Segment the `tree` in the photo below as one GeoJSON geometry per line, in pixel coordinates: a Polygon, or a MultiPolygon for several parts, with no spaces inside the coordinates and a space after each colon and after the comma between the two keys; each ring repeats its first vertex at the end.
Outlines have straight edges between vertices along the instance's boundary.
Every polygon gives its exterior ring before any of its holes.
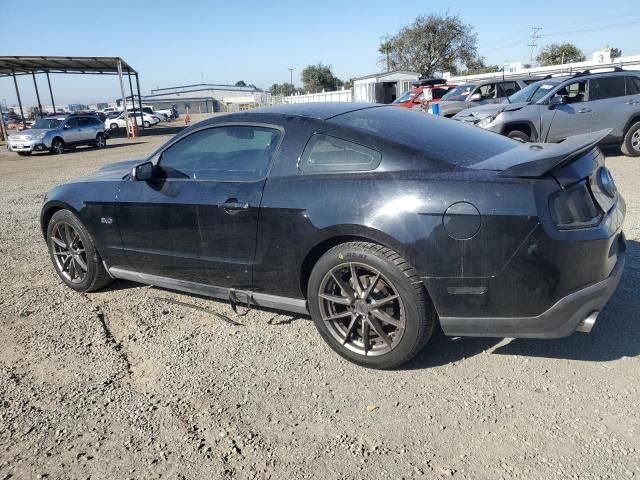
{"type": "Polygon", "coordinates": [[[331,65],[324,65],[320,63],[317,64],[307,66],[302,72],[301,78],[302,78],[305,92],[317,93],[323,90],[328,91],[336,90],[339,85],[342,85],[342,81],[333,75],[331,69],[331,65]]]}
{"type": "Polygon", "coordinates": [[[571,43],[565,43],[563,44],[551,44],[544,47],[536,58],[537,62],[542,66],[554,65],[585,61],[585,56],[581,50],[575,45],[571,43]]]}
{"type": "Polygon", "coordinates": [[[612,47],[607,44],[604,48],[606,51],[606,49],[610,50],[610,58],[612,59],[617,58],[622,56],[622,52],[620,49],[613,47],[612,47]]]}
{"type": "Polygon", "coordinates": [[[290,83],[286,82],[282,84],[273,84],[269,90],[270,95],[283,96],[288,96],[297,93],[304,93],[304,89],[296,88],[290,83]]]}
{"type": "Polygon", "coordinates": [[[496,65],[486,65],[484,57],[477,57],[477,58],[467,61],[465,70],[461,70],[458,74],[463,75],[473,75],[485,73],[499,72],[503,67],[496,65]]]}
{"type": "Polygon", "coordinates": [[[432,14],[427,16],[421,15],[410,25],[403,27],[398,33],[387,40],[390,44],[388,51],[390,69],[398,69],[415,71],[426,77],[432,76],[437,72],[456,71],[460,65],[466,65],[476,61],[478,57],[476,44],[477,36],[473,31],[473,27],[463,23],[458,15],[432,14]]]}
{"type": "Polygon", "coordinates": [[[245,82],[242,80],[235,82],[235,86],[240,87],[245,87],[247,86],[245,82]]]}
{"type": "Polygon", "coordinates": [[[385,55],[386,61],[386,68],[387,72],[389,72],[391,68],[390,63],[390,53],[392,49],[393,45],[393,44],[387,37],[380,45],[378,51],[380,53],[384,55],[385,55]]]}

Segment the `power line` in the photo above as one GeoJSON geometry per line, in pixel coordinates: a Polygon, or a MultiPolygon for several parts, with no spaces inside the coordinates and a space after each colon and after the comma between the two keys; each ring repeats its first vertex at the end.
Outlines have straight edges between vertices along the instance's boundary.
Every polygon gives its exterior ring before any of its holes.
{"type": "Polygon", "coordinates": [[[535,50],[537,47],[537,40],[542,37],[539,33],[542,28],[543,27],[534,27],[536,26],[532,27],[531,39],[531,43],[526,46],[530,46],[530,63],[533,64],[533,61],[535,50]]]}

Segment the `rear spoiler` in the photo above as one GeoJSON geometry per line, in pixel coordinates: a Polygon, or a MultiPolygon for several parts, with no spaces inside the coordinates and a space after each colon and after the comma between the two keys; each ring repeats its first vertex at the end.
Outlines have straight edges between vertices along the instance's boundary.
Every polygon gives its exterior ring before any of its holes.
{"type": "Polygon", "coordinates": [[[599,142],[609,135],[612,129],[604,129],[591,133],[578,135],[570,137],[559,143],[526,143],[471,166],[472,169],[493,170],[501,171],[500,175],[507,177],[540,177],[551,170],[564,164],[594,148],[599,142]]]}

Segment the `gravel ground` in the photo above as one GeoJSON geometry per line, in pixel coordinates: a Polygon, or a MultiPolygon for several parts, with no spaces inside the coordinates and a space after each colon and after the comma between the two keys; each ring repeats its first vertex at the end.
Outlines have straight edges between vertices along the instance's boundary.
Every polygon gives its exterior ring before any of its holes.
{"type": "Polygon", "coordinates": [[[90,172],[104,164],[150,152],[169,137],[163,134],[132,140],[112,140],[107,150],[80,149],[62,156],[40,155],[25,158],[0,150],[0,480],[30,478],[91,479],[300,478],[609,479],[640,478],[640,382],[638,378],[640,346],[640,190],[640,161],[609,152],[608,163],[629,207],[625,230],[630,243],[624,281],[590,333],[553,341],[448,338],[439,334],[405,370],[389,372],[369,371],[346,362],[323,345],[310,320],[280,312],[254,310],[236,318],[228,304],[120,281],[103,291],[86,295],[66,289],[53,271],[37,222],[43,194],[51,187],[90,172]],[[226,314],[243,324],[237,327],[195,308],[168,303],[166,299],[178,300],[226,314]]]}

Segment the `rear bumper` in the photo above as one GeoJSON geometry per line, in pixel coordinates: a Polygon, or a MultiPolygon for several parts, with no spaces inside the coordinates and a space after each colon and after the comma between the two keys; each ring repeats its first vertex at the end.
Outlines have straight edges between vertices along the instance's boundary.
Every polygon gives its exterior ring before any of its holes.
{"type": "Polygon", "coordinates": [[[440,322],[445,335],[456,336],[530,338],[559,338],[571,335],[578,329],[582,331],[589,331],[594,317],[605,305],[617,287],[621,279],[625,261],[625,240],[621,238],[616,264],[608,277],[602,280],[567,295],[559,300],[550,308],[537,316],[525,317],[499,317],[495,318],[479,317],[441,317],[440,322]]]}

